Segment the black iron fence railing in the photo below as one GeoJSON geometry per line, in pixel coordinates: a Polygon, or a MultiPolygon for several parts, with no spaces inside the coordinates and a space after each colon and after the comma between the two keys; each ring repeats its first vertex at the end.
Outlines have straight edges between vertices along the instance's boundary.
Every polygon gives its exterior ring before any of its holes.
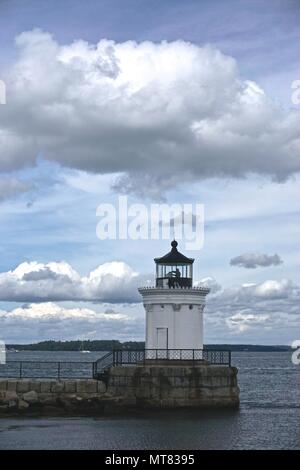
{"type": "Polygon", "coordinates": [[[231,365],[231,351],[225,350],[191,349],[141,349],[137,350],[114,350],[106,354],[95,362],[37,361],[7,361],[6,364],[0,364],[0,378],[33,378],[74,379],[97,378],[111,367],[116,366],[142,365],[147,363],[171,361],[185,361],[190,364],[195,365],[202,361],[217,365],[231,365]]]}
{"type": "Polygon", "coordinates": [[[231,365],[231,351],[198,349],[145,349],[143,350],[116,350],[112,351],[112,359],[113,365],[137,364],[142,362],[160,360],[168,360],[172,361],[176,360],[196,362],[201,361],[206,361],[212,364],[227,365],[231,365]]]}
{"type": "Polygon", "coordinates": [[[107,354],[104,358],[100,358],[95,364],[94,371],[96,377],[102,374],[108,367],[115,366],[126,366],[152,363],[155,361],[161,362],[170,361],[185,361],[193,365],[199,364],[200,361],[205,361],[211,364],[231,366],[231,351],[225,350],[188,349],[141,349],[137,350],[114,350],[107,354]]]}
{"type": "Polygon", "coordinates": [[[7,361],[6,364],[0,364],[0,378],[18,378],[22,379],[27,378],[51,378],[55,379],[70,378],[68,379],[77,378],[93,378],[95,375],[95,362],[73,362],[51,361],[7,361]]]}

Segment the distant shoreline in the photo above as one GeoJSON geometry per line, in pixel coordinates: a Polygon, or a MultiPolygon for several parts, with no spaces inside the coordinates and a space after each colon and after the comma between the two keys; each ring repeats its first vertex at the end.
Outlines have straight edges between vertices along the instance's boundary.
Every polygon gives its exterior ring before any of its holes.
{"type": "MultiPolygon", "coordinates": [[[[122,343],[117,340],[105,340],[85,341],[77,340],[75,341],[46,341],[30,344],[7,344],[7,350],[12,352],[15,351],[64,351],[68,352],[91,351],[109,351],[114,349],[125,350],[144,349],[145,345],[144,342],[124,342],[122,343]]],[[[291,347],[287,345],[264,345],[242,344],[206,344],[203,348],[208,349],[228,350],[240,352],[275,352],[292,351],[291,347]]]]}

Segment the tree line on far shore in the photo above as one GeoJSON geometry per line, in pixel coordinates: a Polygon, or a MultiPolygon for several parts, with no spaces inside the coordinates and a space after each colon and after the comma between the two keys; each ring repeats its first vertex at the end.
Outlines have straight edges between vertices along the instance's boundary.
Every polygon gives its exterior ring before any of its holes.
{"type": "MultiPolygon", "coordinates": [[[[31,344],[13,344],[7,345],[7,350],[39,351],[100,351],[123,350],[140,350],[145,348],[145,341],[133,341],[121,342],[118,340],[88,340],[58,341],[50,340],[31,344]]],[[[209,345],[204,345],[204,349],[211,349],[238,351],[258,351],[262,352],[266,351],[291,351],[290,347],[286,345],[260,345],[226,344],[211,344],[209,345]]]]}
{"type": "Polygon", "coordinates": [[[146,343],[142,342],[137,342],[131,341],[122,343],[117,340],[88,340],[56,341],[51,340],[47,341],[44,341],[32,344],[15,344],[7,345],[7,349],[10,349],[28,351],[109,351],[115,349],[120,349],[124,350],[133,349],[144,349],[146,343]]]}

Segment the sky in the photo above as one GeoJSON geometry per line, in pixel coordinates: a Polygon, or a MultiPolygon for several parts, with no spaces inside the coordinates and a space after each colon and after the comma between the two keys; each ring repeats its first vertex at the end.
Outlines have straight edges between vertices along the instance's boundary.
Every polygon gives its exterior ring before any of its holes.
{"type": "Polygon", "coordinates": [[[154,258],[169,251],[169,239],[98,239],[99,205],[109,204],[116,209],[117,222],[125,220],[119,208],[119,197],[127,196],[129,205],[140,204],[149,212],[152,204],[201,204],[204,208],[204,239],[202,248],[187,251],[185,240],[179,241],[179,250],[195,259],[194,284],[210,286],[204,318],[205,343],[290,344],[300,336],[299,214],[300,183],[300,106],[293,99],[292,83],[299,79],[300,5],[296,0],[212,0],[208,1],[146,0],[59,0],[0,0],[0,78],[6,87],[6,103],[0,105],[0,338],[8,343],[25,343],[50,339],[102,339],[143,340],[145,313],[136,287],[152,283],[154,278],[154,258]]]}

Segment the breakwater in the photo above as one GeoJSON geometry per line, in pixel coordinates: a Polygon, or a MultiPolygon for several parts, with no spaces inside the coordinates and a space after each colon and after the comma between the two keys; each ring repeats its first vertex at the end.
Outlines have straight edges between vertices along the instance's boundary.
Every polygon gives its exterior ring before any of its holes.
{"type": "Polygon", "coordinates": [[[73,415],[85,413],[100,414],[109,411],[132,409],[146,409],[157,408],[174,409],[190,407],[198,408],[217,407],[233,408],[239,406],[239,389],[237,383],[237,369],[233,367],[210,365],[189,366],[169,365],[143,365],[129,367],[119,366],[110,368],[99,380],[91,379],[65,380],[43,379],[0,379],[0,414],[38,412],[49,413],[65,412],[73,415]]]}

